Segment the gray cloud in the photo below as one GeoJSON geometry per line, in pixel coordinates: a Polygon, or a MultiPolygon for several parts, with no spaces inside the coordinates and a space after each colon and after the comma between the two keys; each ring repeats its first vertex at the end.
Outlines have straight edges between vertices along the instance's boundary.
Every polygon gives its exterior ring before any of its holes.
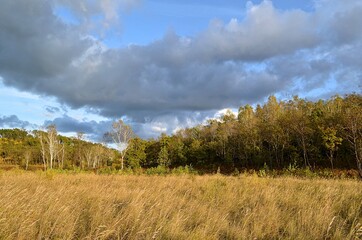
{"type": "Polygon", "coordinates": [[[47,112],[52,114],[60,112],[60,109],[57,107],[50,106],[46,106],[45,109],[47,112]]]}
{"type": "Polygon", "coordinates": [[[12,115],[8,116],[4,116],[0,117],[0,127],[20,128],[34,128],[35,126],[35,125],[30,123],[27,121],[20,120],[16,115],[12,115]]]}
{"type": "MultiPolygon", "coordinates": [[[[170,131],[176,126],[186,124],[196,112],[211,114],[221,108],[236,107],[245,102],[252,103],[264,99],[267,95],[280,92],[297,91],[309,92],[322,87],[333,77],[337,85],[331,91],[331,95],[338,91],[347,92],[360,84],[361,76],[362,33],[359,29],[362,24],[362,3],[358,1],[327,0],[317,0],[314,12],[298,10],[283,11],[276,9],[270,1],[265,1],[258,5],[248,5],[247,13],[244,19],[233,19],[227,23],[213,21],[206,30],[193,37],[182,37],[171,31],[166,33],[162,39],[144,46],[134,45],[119,49],[107,49],[94,37],[87,36],[92,15],[102,12],[104,29],[109,24],[119,21],[118,12],[113,9],[134,7],[139,1],[125,1],[120,4],[116,1],[57,1],[41,2],[33,0],[20,1],[2,0],[2,6],[0,10],[0,71],[4,84],[39,94],[54,96],[62,103],[74,108],[85,107],[104,116],[112,118],[124,116],[128,116],[136,128],[145,135],[163,130],[170,131]],[[81,22],[79,25],[65,25],[53,12],[54,5],[62,5],[71,9],[81,22]]],[[[61,129],[68,131],[76,128],[89,133],[97,132],[91,126],[94,122],[82,123],[65,116],[54,120],[61,129]]]]}
{"type": "MultiPolygon", "coordinates": [[[[203,112],[190,112],[187,111],[179,113],[176,117],[173,113],[165,113],[162,115],[146,119],[142,122],[133,122],[125,118],[125,122],[131,126],[137,136],[144,138],[154,138],[158,136],[162,133],[172,133],[181,128],[194,126],[204,121],[208,116],[212,116],[214,113],[213,111],[203,112]]],[[[65,114],[63,116],[50,120],[44,122],[43,126],[55,125],[60,133],[69,133],[82,132],[87,135],[88,139],[95,141],[102,141],[105,133],[111,130],[113,120],[105,121],[97,121],[79,120],[65,114]]]]}
{"type": "Polygon", "coordinates": [[[70,133],[81,132],[87,135],[87,136],[90,140],[97,141],[102,141],[102,137],[104,133],[110,130],[112,123],[112,121],[100,121],[98,122],[96,121],[78,120],[74,118],[67,115],[63,115],[62,117],[58,117],[52,120],[49,120],[44,122],[44,126],[54,125],[56,126],[58,131],[64,133],[70,133]]]}
{"type": "Polygon", "coordinates": [[[21,0],[15,2],[11,1],[1,1],[0,16],[0,73],[4,79],[15,83],[20,80],[26,89],[31,91],[34,88],[41,87],[43,81],[50,81],[55,76],[64,73],[73,60],[77,58],[81,55],[91,46],[92,42],[88,39],[82,38],[76,29],[69,28],[63,24],[53,15],[51,6],[49,2],[21,0]]]}
{"type": "Polygon", "coordinates": [[[176,113],[178,114],[174,114],[174,112],[164,113],[160,115],[149,118],[142,122],[133,122],[132,127],[137,135],[143,138],[154,138],[158,137],[162,133],[167,133],[169,134],[174,133],[178,130],[183,128],[192,127],[201,123],[211,116],[215,115],[214,111],[204,111],[200,112],[194,111],[195,112],[185,111],[180,111],[176,113]]]}

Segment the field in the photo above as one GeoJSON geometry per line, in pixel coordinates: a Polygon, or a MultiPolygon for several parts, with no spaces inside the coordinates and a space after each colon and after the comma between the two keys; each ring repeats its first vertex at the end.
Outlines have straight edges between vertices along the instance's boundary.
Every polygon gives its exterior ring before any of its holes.
{"type": "Polygon", "coordinates": [[[254,176],[227,177],[219,175],[207,176],[129,176],[82,174],[27,173],[10,171],[0,173],[0,239],[362,239],[362,183],[355,180],[346,180],[300,179],[287,177],[273,178],[261,178],[254,176]]]}

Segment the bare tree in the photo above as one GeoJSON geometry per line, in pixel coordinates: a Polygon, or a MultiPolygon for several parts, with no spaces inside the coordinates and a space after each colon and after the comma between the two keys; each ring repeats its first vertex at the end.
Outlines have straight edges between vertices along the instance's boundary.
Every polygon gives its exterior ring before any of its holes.
{"type": "Polygon", "coordinates": [[[59,143],[60,148],[57,154],[58,156],[59,154],[58,161],[58,167],[62,169],[63,169],[64,165],[65,151],[65,145],[61,140],[59,143]]]}
{"type": "Polygon", "coordinates": [[[79,163],[80,168],[83,169],[83,155],[82,157],[83,147],[84,133],[82,132],[77,132],[76,137],[78,143],[77,152],[77,156],[79,163]]]}
{"type": "Polygon", "coordinates": [[[121,168],[123,171],[124,165],[124,158],[127,151],[127,148],[130,140],[135,137],[135,135],[131,127],[123,122],[122,120],[118,120],[112,124],[112,128],[110,132],[109,132],[104,135],[108,138],[111,138],[116,146],[121,155],[121,168]]]}
{"type": "Polygon", "coordinates": [[[84,151],[84,157],[87,163],[87,167],[88,169],[92,168],[94,169],[98,168],[101,162],[101,158],[103,154],[104,156],[104,150],[102,146],[98,144],[91,144],[93,145],[89,145],[86,147],[86,151],[84,151]]]}
{"type": "Polygon", "coordinates": [[[53,164],[56,158],[58,152],[58,148],[57,131],[55,125],[51,125],[47,127],[47,134],[46,141],[48,146],[49,154],[49,166],[51,170],[53,168],[53,164]]]}
{"type": "Polygon", "coordinates": [[[86,147],[86,151],[84,151],[84,156],[87,163],[87,168],[90,168],[94,160],[94,152],[93,145],[90,145],[86,147]]]}
{"type": "Polygon", "coordinates": [[[25,170],[28,170],[29,163],[32,157],[32,153],[31,149],[27,149],[27,151],[26,149],[24,153],[25,165],[25,170]]]}
{"type": "Polygon", "coordinates": [[[55,165],[57,160],[58,160],[58,166],[61,167],[61,162],[59,162],[63,159],[57,159],[57,155],[64,150],[64,146],[59,142],[58,138],[58,134],[55,125],[51,125],[46,128],[46,132],[41,130],[35,132],[40,141],[42,158],[44,169],[45,170],[49,168],[51,169],[56,166],[55,165]]]}
{"type": "Polygon", "coordinates": [[[46,152],[45,139],[45,135],[46,133],[42,131],[36,131],[36,135],[39,139],[41,147],[41,152],[42,158],[44,169],[45,170],[47,169],[47,165],[46,152]]]}

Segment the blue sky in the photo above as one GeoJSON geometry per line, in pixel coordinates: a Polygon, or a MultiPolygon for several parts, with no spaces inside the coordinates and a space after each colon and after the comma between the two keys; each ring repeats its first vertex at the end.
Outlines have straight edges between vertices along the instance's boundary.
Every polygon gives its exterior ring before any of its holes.
{"type": "Polygon", "coordinates": [[[218,115],[226,108],[237,109],[240,105],[262,103],[271,93],[283,99],[296,95],[310,99],[325,98],[338,94],[361,92],[362,72],[362,30],[362,0],[328,0],[232,1],[120,0],[51,0],[44,2],[36,0],[0,0],[0,127],[23,127],[27,129],[35,129],[48,124],[56,124],[62,134],[72,136],[78,131],[84,131],[90,140],[99,140],[115,119],[121,118],[131,125],[139,136],[146,138],[156,137],[163,132],[172,133],[180,128],[193,126],[218,115]]]}

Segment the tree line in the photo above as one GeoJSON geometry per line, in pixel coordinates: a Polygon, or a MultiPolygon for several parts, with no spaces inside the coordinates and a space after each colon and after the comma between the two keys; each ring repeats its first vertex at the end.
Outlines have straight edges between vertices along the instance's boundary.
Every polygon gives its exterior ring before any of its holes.
{"type": "Polygon", "coordinates": [[[126,156],[126,163],[132,167],[153,167],[159,165],[163,165],[167,167],[174,167],[188,165],[204,170],[221,168],[225,171],[237,169],[259,169],[266,166],[271,169],[282,169],[292,165],[311,169],[322,168],[356,169],[362,178],[362,96],[358,94],[351,94],[344,97],[335,96],[327,100],[310,101],[296,97],[287,101],[277,101],[276,96],[270,96],[264,105],[258,105],[254,108],[249,105],[241,106],[237,115],[230,111],[226,112],[220,119],[210,119],[207,124],[181,130],[171,136],[163,134],[156,140],[144,140],[137,138],[130,140],[126,156]]]}
{"type": "Polygon", "coordinates": [[[106,166],[111,166],[117,157],[117,152],[113,149],[108,148],[104,144],[88,142],[83,139],[84,133],[77,133],[77,137],[67,137],[59,135],[55,125],[51,125],[42,130],[27,131],[23,129],[0,129],[0,163],[4,165],[16,165],[21,166],[26,169],[30,168],[41,169],[72,169],[76,168],[85,169],[93,169],[106,166]]]}
{"type": "Polygon", "coordinates": [[[249,105],[241,106],[236,114],[229,110],[218,119],[211,119],[206,123],[190,128],[182,129],[172,135],[163,134],[156,139],[145,140],[135,136],[131,128],[121,120],[115,122],[111,130],[104,135],[106,142],[114,142],[118,152],[104,145],[84,141],[81,132],[74,138],[59,136],[54,125],[48,127],[47,129],[29,132],[18,129],[6,129],[0,130],[0,159],[3,163],[23,165],[27,168],[29,164],[40,164],[44,169],[53,168],[72,168],[77,167],[83,169],[101,168],[106,166],[118,169],[130,168],[135,169],[161,166],[172,168],[188,165],[205,172],[211,172],[221,168],[225,173],[238,169],[260,169],[266,166],[270,169],[283,169],[291,165],[306,168],[313,170],[320,168],[356,169],[362,178],[362,96],[358,94],[350,94],[343,97],[335,96],[327,100],[310,101],[296,97],[286,101],[278,101],[275,96],[270,96],[265,104],[253,107],[249,105]]]}

